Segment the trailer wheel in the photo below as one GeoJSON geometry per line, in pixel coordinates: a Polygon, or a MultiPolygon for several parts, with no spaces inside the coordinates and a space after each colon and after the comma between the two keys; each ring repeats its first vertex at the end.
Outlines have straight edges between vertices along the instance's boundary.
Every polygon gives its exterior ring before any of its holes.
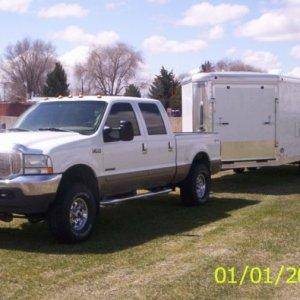
{"type": "Polygon", "coordinates": [[[197,163],[193,166],[188,176],[184,182],[181,187],[181,197],[182,203],[186,206],[197,206],[205,204],[209,201],[211,182],[211,174],[208,167],[204,164],[197,163]]]}
{"type": "Polygon", "coordinates": [[[92,192],[84,185],[80,183],[74,183],[61,195],[62,199],[59,199],[50,209],[47,220],[49,225],[50,230],[56,239],[61,242],[68,243],[75,243],[84,241],[89,237],[93,229],[97,213],[97,208],[95,199],[92,192]]]}
{"type": "Polygon", "coordinates": [[[258,167],[250,167],[247,169],[251,172],[254,172],[258,170],[258,167]]]}
{"type": "Polygon", "coordinates": [[[245,172],[245,168],[237,168],[239,169],[235,169],[233,170],[235,174],[243,174],[245,172]]]}

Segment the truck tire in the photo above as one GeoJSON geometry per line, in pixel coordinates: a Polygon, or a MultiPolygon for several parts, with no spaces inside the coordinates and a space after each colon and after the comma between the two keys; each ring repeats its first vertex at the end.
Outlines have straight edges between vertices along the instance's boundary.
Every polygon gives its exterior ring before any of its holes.
{"type": "Polygon", "coordinates": [[[96,201],[92,192],[84,185],[76,182],[64,191],[61,196],[51,208],[48,214],[48,218],[47,219],[50,230],[56,239],[61,242],[68,243],[74,243],[81,242],[87,239],[92,232],[95,222],[97,214],[97,208],[96,201]]]}
{"type": "Polygon", "coordinates": [[[186,206],[197,206],[202,205],[208,202],[210,196],[211,178],[211,174],[208,167],[204,164],[198,163],[193,166],[188,176],[184,182],[181,187],[181,197],[182,203],[186,206]]]}

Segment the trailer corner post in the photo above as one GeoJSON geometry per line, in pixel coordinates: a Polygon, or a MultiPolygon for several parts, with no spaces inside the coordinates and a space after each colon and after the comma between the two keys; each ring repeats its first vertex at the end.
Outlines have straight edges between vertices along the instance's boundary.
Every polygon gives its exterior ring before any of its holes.
{"type": "Polygon", "coordinates": [[[278,148],[279,146],[279,144],[277,138],[277,128],[278,114],[277,116],[278,112],[279,99],[277,96],[275,99],[275,148],[278,148]]]}

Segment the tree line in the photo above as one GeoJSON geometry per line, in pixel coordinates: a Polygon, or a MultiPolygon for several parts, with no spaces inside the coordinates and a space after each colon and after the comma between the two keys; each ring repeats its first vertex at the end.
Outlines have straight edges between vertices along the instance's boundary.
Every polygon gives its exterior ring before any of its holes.
{"type": "MultiPolygon", "coordinates": [[[[60,95],[65,96],[70,95],[70,88],[66,72],[57,57],[55,49],[51,43],[40,40],[24,39],[6,47],[0,63],[0,82],[3,87],[5,100],[12,101],[21,101],[35,96],[56,97],[60,95]]],[[[143,60],[142,54],[127,44],[118,43],[110,46],[100,46],[91,48],[86,61],[75,66],[74,71],[75,85],[74,89],[76,93],[110,95],[121,95],[137,97],[141,97],[141,90],[150,84],[138,81],[138,76],[143,60]]],[[[162,67],[159,74],[154,78],[149,88],[148,97],[160,100],[166,108],[181,109],[181,79],[188,74],[177,77],[172,70],[162,67]]],[[[227,71],[242,71],[263,72],[261,70],[245,64],[241,61],[220,60],[215,64],[209,61],[204,62],[198,69],[202,72],[227,71]]]]}

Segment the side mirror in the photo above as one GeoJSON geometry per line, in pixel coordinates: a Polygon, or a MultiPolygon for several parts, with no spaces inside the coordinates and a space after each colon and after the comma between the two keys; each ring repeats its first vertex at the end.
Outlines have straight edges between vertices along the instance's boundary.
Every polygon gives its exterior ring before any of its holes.
{"type": "Polygon", "coordinates": [[[120,125],[119,129],[120,135],[120,140],[123,141],[132,141],[134,138],[134,131],[132,123],[129,121],[120,121],[120,125]]]}
{"type": "Polygon", "coordinates": [[[127,121],[120,121],[120,124],[118,128],[112,128],[108,126],[105,126],[103,130],[103,136],[104,142],[109,143],[107,142],[127,141],[132,141],[134,138],[134,130],[131,122],[127,121]]]}
{"type": "Polygon", "coordinates": [[[120,135],[120,129],[118,128],[112,128],[108,126],[105,126],[103,130],[103,138],[105,143],[114,142],[120,141],[121,140],[120,135]]]}
{"type": "Polygon", "coordinates": [[[4,123],[2,123],[0,127],[0,131],[5,131],[6,129],[6,124],[4,123]]]}

